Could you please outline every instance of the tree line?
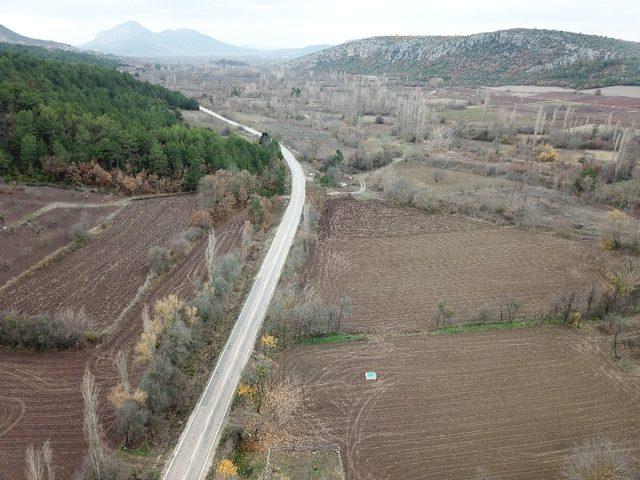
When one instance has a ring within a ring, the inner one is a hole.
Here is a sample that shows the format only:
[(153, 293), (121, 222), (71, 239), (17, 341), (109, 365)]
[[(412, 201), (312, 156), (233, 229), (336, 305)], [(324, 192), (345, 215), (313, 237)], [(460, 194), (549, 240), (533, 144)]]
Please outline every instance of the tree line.
[(80, 62), (74, 56), (72, 62), (41, 58), (26, 50), (7, 49), (0, 52), (0, 176), (7, 179), (47, 181), (62, 181), (110, 187), (128, 183), (120, 180), (127, 177), (134, 180), (142, 174), (170, 180), (173, 187), (195, 189), (201, 177), (220, 169), (238, 168), (261, 176), (280, 155), (276, 144), (260, 146), (233, 135), (226, 138), (204, 128), (189, 127), (182, 123), (180, 109), (195, 110), (199, 108), (196, 100), (147, 82), (142, 82), (113, 68)]

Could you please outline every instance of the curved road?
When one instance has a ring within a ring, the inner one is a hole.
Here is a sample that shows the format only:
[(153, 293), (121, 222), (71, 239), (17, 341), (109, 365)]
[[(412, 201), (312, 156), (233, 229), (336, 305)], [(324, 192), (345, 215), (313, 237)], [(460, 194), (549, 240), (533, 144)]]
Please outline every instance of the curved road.
[[(188, 422), (162, 475), (162, 480), (201, 480), (205, 478), (212, 464), (215, 450), (231, 403), (243, 370), (252, 352), (265, 315), (279, 278), (298, 226), (305, 199), (305, 176), (302, 168), (293, 155), (287, 148), (281, 145), (281, 150), (292, 174), (292, 190), (289, 204), (284, 214), (273, 241), (222, 353), (201, 397)], [(225, 118), (201, 106), (200, 110), (234, 126), (241, 128), (251, 134), (259, 136), (261, 133)]]

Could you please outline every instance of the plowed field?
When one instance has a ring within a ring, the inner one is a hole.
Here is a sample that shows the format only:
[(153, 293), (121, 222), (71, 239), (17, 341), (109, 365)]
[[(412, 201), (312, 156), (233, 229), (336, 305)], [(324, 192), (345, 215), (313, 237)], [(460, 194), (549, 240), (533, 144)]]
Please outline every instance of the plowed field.
[[(203, 280), (205, 241), (200, 241), (180, 263), (140, 300), (118, 326), (114, 334), (103, 343), (83, 350), (40, 354), (0, 351), (0, 480), (23, 478), (25, 451), (29, 444), (39, 445), (47, 439), (51, 441), (58, 478), (70, 478), (87, 451), (82, 431), (83, 404), (79, 389), (85, 368), (91, 369), (101, 390), (101, 421), (108, 435), (114, 429), (114, 413), (105, 398), (117, 379), (114, 361), (117, 352), (121, 350), (131, 353), (142, 331), (141, 308), (173, 292), (186, 299), (193, 294), (196, 282)], [(191, 197), (169, 197), (131, 203), (125, 208), (105, 232), (86, 246), (39, 271), (23, 283), (2, 298), (3, 306), (24, 308), (28, 311), (45, 310), (60, 306), (83, 307), (103, 326), (110, 324), (131, 300), (147, 276), (146, 252), (150, 246), (167, 244), (172, 237), (185, 226), (195, 200)], [(223, 255), (239, 247), (244, 218), (237, 215), (216, 228), (216, 255)], [(130, 360), (132, 377), (137, 381), (140, 373)]]
[(106, 206), (102, 208), (56, 208), (20, 225), (10, 229), (0, 229), (0, 287), (10, 279), (20, 274), (60, 248), (72, 241), (74, 225), (83, 224), (88, 230), (118, 210), (119, 206)]
[(60, 258), (26, 279), (10, 287), (0, 295), (0, 308), (16, 308), (29, 313), (53, 312), (65, 307), (77, 309), (84, 308), (100, 329), (111, 324), (130, 301), (144, 282), (149, 270), (147, 256), (151, 246), (167, 246), (176, 235), (187, 227), (191, 213), (196, 207), (195, 196), (178, 196), (143, 200), (133, 202), (125, 208), (114, 218), (113, 223), (105, 232), (86, 246)]
[[(421, 334), (386, 338), (377, 341), (301, 347), (289, 351), (281, 361), (285, 372), (301, 379), (305, 386), (305, 414), (301, 419), (302, 430), (317, 444), (340, 444), (349, 480), (472, 479), (479, 469), (504, 479), (558, 479), (562, 461), (576, 441), (606, 435), (628, 448), (637, 456), (640, 452), (640, 396), (637, 386), (629, 387), (623, 373), (607, 354), (574, 332), (557, 328), (537, 328), (518, 330), (501, 330), (470, 334), (448, 335)], [(378, 372), (379, 381), (366, 382), (363, 373), (371, 370)]]
[(496, 316), (510, 295), (521, 303), (520, 316), (547, 313), (551, 298), (570, 291), (583, 292), (602, 281), (592, 268), (593, 261), (586, 243), (571, 241), (548, 234), (501, 227), (456, 217), (426, 214), (420, 210), (381, 203), (339, 199), (328, 201), (321, 219), (319, 238), (312, 251), (307, 271), (306, 288), (317, 291), (331, 303), (346, 295), (351, 299), (353, 315), (344, 322), (345, 330), (371, 333), (421, 331), (432, 329), (437, 304), (445, 299), (453, 311), (454, 321), (472, 321), (482, 310)]
[(19, 220), (25, 216), (31, 214), (44, 207), (53, 203), (96, 204), (107, 204), (115, 202), (118, 198), (111, 194), (88, 192), (44, 186), (10, 185), (1, 184), (0, 189), (0, 226), (12, 223)]

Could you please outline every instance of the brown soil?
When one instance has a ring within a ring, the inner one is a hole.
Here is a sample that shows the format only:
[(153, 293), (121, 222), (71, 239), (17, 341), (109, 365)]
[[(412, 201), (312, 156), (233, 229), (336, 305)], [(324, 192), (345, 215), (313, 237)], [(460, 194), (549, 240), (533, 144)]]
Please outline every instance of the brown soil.
[(104, 194), (92, 192), (88, 192), (44, 186), (8, 185), (0, 184), (0, 226), (11, 223), (53, 202), (67, 202), (106, 203), (114, 201), (118, 198), (111, 194)]
[[(577, 333), (555, 327), (452, 335), (419, 335), (392, 337), (377, 341), (302, 347), (287, 352), (281, 362), (285, 372), (300, 379), (305, 387), (305, 413), (300, 416), (300, 430), (310, 437), (301, 441), (340, 445), (349, 479), (471, 479), (480, 469), (504, 479), (528, 479), (557, 478), (562, 461), (575, 443), (591, 437), (608, 436), (631, 450), (636, 456), (640, 454), (640, 413), (637, 408), (640, 395), (606, 353)], [(364, 373), (371, 370), (378, 372), (379, 380), (371, 383), (364, 380)]]
[(83, 209), (77, 208), (56, 208), (37, 217), (32, 220), (13, 229), (0, 229), (0, 244), (2, 248), (0, 255), (0, 286), (4, 285), (7, 281), (36, 264), (44, 258), (70, 242), (72, 238), (72, 228), (82, 220), (88, 230), (116, 211), (118, 207), (111, 207)]
[(109, 327), (132, 299), (145, 280), (149, 270), (147, 258), (149, 249), (155, 245), (168, 246), (171, 240), (188, 226), (190, 214), (197, 206), (195, 195), (157, 198), (133, 202), (122, 210), (114, 219), (112, 225), (86, 246), (62, 257), (15, 285), (9, 286), (0, 296), (0, 308), (14, 308), (30, 313), (54, 312), (63, 307), (77, 309), (84, 308), (99, 328)]
[(640, 109), (640, 98), (636, 98), (620, 96), (603, 95), (599, 96), (584, 94), (579, 94), (563, 92), (549, 92), (535, 96), (540, 100), (548, 100), (550, 99), (573, 103), (580, 103), (602, 108), (613, 107), (620, 109)]
[(306, 288), (316, 290), (330, 302), (337, 302), (344, 294), (351, 299), (353, 315), (345, 321), (346, 331), (381, 332), (424, 331), (432, 328), (437, 304), (445, 299), (454, 312), (454, 321), (472, 321), (482, 310), (496, 317), (510, 294), (522, 304), (520, 315), (535, 315), (547, 312), (551, 298), (570, 291), (585, 292), (593, 285), (602, 282), (591, 266), (592, 260), (586, 243), (571, 241), (548, 234), (504, 228), (456, 217), (426, 214), (420, 210), (373, 202), (340, 199), (328, 201), (321, 219), (319, 239), (312, 250), (307, 272)]
[[(111, 438), (115, 428), (114, 412), (105, 397), (117, 381), (114, 359), (118, 351), (125, 350), (132, 359), (132, 350), (142, 331), (141, 312), (145, 305), (151, 305), (158, 299), (172, 293), (188, 298), (193, 295), (196, 283), (204, 280), (204, 239), (190, 253), (170, 274), (162, 278), (152, 290), (140, 300), (119, 325), (115, 334), (102, 344), (81, 350), (39, 354), (0, 351), (0, 459), (0, 478), (20, 478), (24, 470), (25, 450), (29, 444), (39, 445), (47, 439), (51, 441), (58, 478), (69, 478), (81, 462), (86, 450), (82, 429), (83, 404), (79, 390), (85, 367), (91, 369), (101, 390), (101, 421), (106, 432)], [(108, 230), (112, 239), (105, 238), (80, 250), (86, 253), (75, 259), (84, 261), (85, 268), (100, 270), (98, 263), (103, 264), (102, 275), (94, 277), (90, 286), (80, 278), (73, 288), (83, 290), (83, 296), (69, 295), (63, 306), (83, 306), (98, 319), (115, 318), (143, 281), (147, 271), (128, 252), (138, 250), (137, 242), (146, 246), (169, 239), (181, 225), (180, 211), (185, 212), (193, 200), (187, 197), (174, 197), (161, 200), (137, 202), (129, 207), (120, 227), (115, 224)], [(216, 255), (223, 255), (239, 247), (244, 218), (237, 215), (216, 228)], [(138, 280), (138, 285), (122, 292), (129, 292), (125, 302), (117, 302), (117, 308), (109, 304), (118, 294), (120, 282), (130, 285), (130, 276)], [(106, 250), (105, 241), (110, 245), (120, 242), (119, 252), (130, 261), (113, 259), (113, 254), (101, 259)], [(56, 281), (67, 282), (69, 277), (60, 278), (54, 275), (40, 281), (48, 282), (48, 287), (55, 290)], [(134, 381), (140, 380), (141, 368), (131, 360), (129, 364)], [(142, 236), (135, 225), (142, 221), (151, 231)], [(99, 313), (101, 308), (114, 313), (109, 317)], [(55, 272), (62, 271), (60, 266), (52, 266)], [(112, 300), (105, 300), (105, 291)], [(128, 231), (129, 237), (121, 236)], [(68, 262), (66, 268), (73, 268)]]

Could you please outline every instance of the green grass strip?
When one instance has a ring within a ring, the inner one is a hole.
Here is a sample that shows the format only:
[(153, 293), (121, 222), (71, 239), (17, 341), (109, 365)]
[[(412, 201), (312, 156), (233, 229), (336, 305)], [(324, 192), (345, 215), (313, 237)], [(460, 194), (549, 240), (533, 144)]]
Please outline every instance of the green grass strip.
[(366, 339), (366, 335), (362, 334), (353, 334), (331, 333), (333, 334), (312, 336), (303, 338), (300, 342), (301, 345), (316, 345), (321, 344), (340, 343), (356, 341), (362, 340)]

